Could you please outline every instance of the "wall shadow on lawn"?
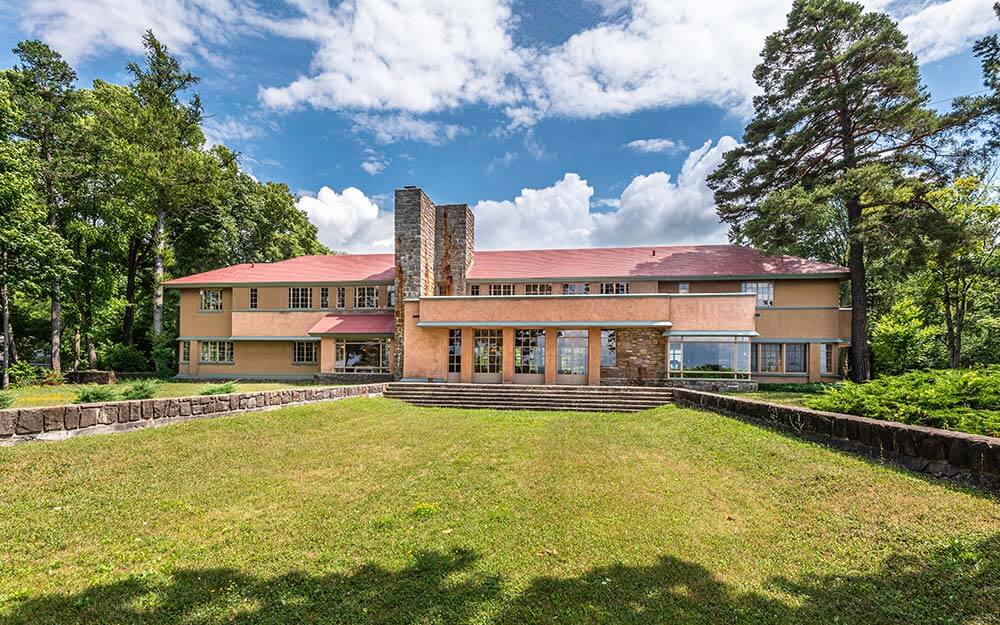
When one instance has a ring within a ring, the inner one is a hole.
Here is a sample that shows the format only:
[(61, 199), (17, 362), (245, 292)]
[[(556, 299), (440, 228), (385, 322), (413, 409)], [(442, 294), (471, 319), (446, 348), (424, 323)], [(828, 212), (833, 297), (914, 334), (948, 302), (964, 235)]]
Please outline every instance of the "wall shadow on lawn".
[(979, 541), (957, 541), (930, 551), (927, 556), (899, 555), (888, 558), (873, 574), (771, 579), (767, 589), (785, 594), (783, 598), (735, 589), (703, 566), (664, 555), (652, 566), (615, 566), (595, 568), (575, 578), (537, 578), (518, 596), (507, 595), (502, 577), (475, 570), (476, 553), (466, 550), (419, 553), (408, 567), (392, 571), (368, 563), (349, 573), (314, 576), (297, 572), (266, 579), (249, 577), (231, 569), (184, 569), (176, 571), (165, 585), (136, 577), (69, 595), (52, 595), (21, 600), (0, 613), (0, 624), (45, 623), (125, 623), (139, 625), (172, 625), (213, 623), (248, 624), (349, 623), (395, 624), (492, 622), (503, 625), (517, 623), (723, 623), (739, 625), (765, 623), (863, 623), (1000, 622), (1000, 533)]

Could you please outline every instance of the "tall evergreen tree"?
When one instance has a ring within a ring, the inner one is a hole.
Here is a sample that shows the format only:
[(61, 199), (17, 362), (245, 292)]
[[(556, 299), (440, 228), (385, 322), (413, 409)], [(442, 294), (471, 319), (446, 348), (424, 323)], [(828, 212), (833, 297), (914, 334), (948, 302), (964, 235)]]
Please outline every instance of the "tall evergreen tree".
[[(864, 11), (861, 5), (843, 0), (795, 0), (785, 28), (768, 37), (754, 76), (763, 93), (754, 98), (754, 115), (746, 129), (742, 145), (726, 154), (724, 161), (710, 178), (720, 217), (731, 226), (731, 238), (767, 249), (781, 250), (803, 245), (803, 238), (814, 237), (817, 212), (827, 215), (832, 208), (843, 217), (825, 217), (820, 222), (844, 224), (851, 281), (852, 328), (851, 377), (858, 382), (870, 378), (866, 252), (861, 230), (864, 212), (882, 201), (883, 193), (872, 194), (875, 186), (880, 191), (887, 177), (916, 176), (929, 170), (932, 141), (962, 121), (957, 117), (939, 116), (928, 107), (929, 95), (920, 82), (917, 62), (896, 24), (885, 14)], [(783, 228), (772, 223), (776, 194), (784, 194)]]

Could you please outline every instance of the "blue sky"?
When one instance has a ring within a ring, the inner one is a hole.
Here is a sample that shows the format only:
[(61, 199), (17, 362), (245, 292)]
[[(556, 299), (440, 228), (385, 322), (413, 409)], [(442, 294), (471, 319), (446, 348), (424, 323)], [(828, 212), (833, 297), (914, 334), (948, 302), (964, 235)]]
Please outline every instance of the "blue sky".
[[(436, 202), (468, 202), (476, 213), (480, 248), (525, 248), (725, 241), (725, 229), (717, 222), (704, 178), (741, 136), (754, 88), (751, 73), (766, 34), (782, 26), (789, 0), (744, 0), (724, 10), (705, 0), (317, 0), (0, 0), (8, 19), (0, 23), (0, 66), (14, 63), (9, 50), (20, 38), (41, 37), (72, 60), (85, 87), (95, 78), (125, 82), (124, 64), (139, 59), (141, 31), (151, 27), (202, 80), (198, 88), (207, 110), (207, 136), (243, 153), (243, 167), (259, 179), (287, 182), (329, 246), (343, 250), (391, 250), (392, 190), (407, 184), (421, 185)], [(969, 51), (973, 40), (1000, 27), (986, 0), (866, 0), (865, 6), (893, 14), (908, 37), (935, 102), (982, 89), (979, 70)]]

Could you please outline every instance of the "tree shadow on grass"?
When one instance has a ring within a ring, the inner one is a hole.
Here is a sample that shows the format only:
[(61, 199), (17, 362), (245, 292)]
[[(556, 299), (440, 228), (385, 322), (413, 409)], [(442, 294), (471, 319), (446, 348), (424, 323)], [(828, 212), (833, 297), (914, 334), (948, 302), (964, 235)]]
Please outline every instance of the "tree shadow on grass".
[(473, 551), (422, 552), (408, 566), (396, 571), (369, 564), (348, 573), (316, 576), (296, 572), (262, 580), (228, 569), (181, 569), (172, 574), (166, 584), (136, 577), (73, 594), (21, 599), (0, 613), (0, 625), (32, 623), (114, 623), (146, 625), (349, 623), (400, 624), (492, 622), (501, 625), (520, 623), (722, 623), (735, 625), (769, 623), (911, 624), (916, 623), (1000, 623), (1000, 533), (980, 541), (957, 541), (929, 551), (925, 556), (899, 555), (888, 558), (874, 573), (772, 579), (762, 591), (748, 592), (730, 585), (702, 566), (665, 555), (649, 567), (618, 565), (596, 568), (574, 578), (536, 578), (518, 595), (507, 595), (501, 576), (476, 570)]

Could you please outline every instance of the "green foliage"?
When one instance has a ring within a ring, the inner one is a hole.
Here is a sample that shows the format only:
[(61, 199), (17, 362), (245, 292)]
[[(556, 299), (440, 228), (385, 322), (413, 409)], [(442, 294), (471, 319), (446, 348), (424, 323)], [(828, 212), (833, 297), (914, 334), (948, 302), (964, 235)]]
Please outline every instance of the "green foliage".
[(14, 399), (12, 394), (8, 391), (0, 390), (0, 409), (10, 408), (13, 404)]
[(10, 379), (12, 384), (18, 386), (29, 386), (37, 383), (42, 376), (42, 369), (22, 360), (14, 363), (10, 366), (9, 371)]
[(223, 383), (208, 385), (199, 391), (199, 394), (204, 396), (230, 394), (236, 392), (237, 388), (237, 385), (235, 381), (228, 381)]
[(41, 369), (41, 375), (39, 380), (37, 381), (38, 385), (49, 387), (65, 384), (65, 378), (62, 373), (47, 369)]
[(809, 394), (817, 394), (825, 392), (826, 390), (837, 386), (837, 384), (821, 383), (762, 383), (758, 385), (758, 391), (763, 392), (798, 393)]
[(924, 316), (914, 301), (908, 298), (904, 298), (893, 305), (889, 313), (878, 319), (874, 325), (872, 333), (872, 349), (879, 372), (887, 374), (897, 374), (912, 370), (928, 368), (934, 364), (937, 348), (935, 328), (926, 326), (924, 322)]
[(123, 372), (143, 372), (149, 370), (149, 363), (145, 353), (135, 346), (117, 343), (103, 344), (98, 349), (98, 360), (100, 368)]
[(89, 403), (101, 403), (117, 401), (120, 399), (115, 391), (113, 387), (105, 385), (89, 385), (80, 387), (75, 396), (74, 403), (80, 404)]
[(872, 418), (1000, 437), (1000, 365), (970, 370), (935, 370), (882, 377), (864, 384), (845, 383), (838, 387), (829, 389), (825, 394), (805, 400), (808, 406), (817, 409), (858, 415)]
[(127, 385), (121, 392), (121, 398), (125, 400), (129, 400), (152, 399), (156, 394), (158, 385), (155, 380), (146, 379), (133, 382)]
[(152, 342), (152, 356), (156, 375), (165, 377), (176, 372), (175, 360), (176, 356), (175, 345), (172, 335), (164, 333), (153, 335)]

